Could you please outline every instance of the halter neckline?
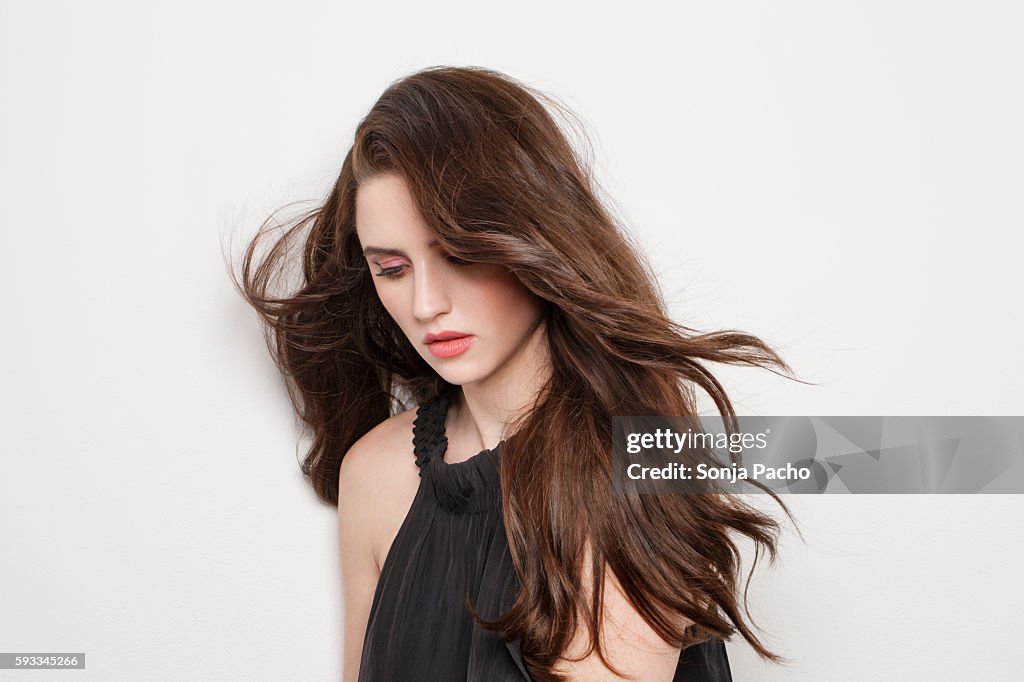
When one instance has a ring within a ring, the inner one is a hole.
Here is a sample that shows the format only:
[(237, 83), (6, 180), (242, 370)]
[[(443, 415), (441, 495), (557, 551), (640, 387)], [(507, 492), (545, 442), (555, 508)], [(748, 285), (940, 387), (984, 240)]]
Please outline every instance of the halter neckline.
[(413, 423), (413, 443), (420, 477), (426, 479), (440, 506), (457, 513), (481, 513), (500, 508), (501, 499), (499, 471), (500, 448), (504, 440), (493, 448), (484, 449), (466, 460), (451, 463), (444, 459), (448, 444), (445, 428), (446, 419), (452, 399), (447, 395), (443, 395), (434, 400), (420, 405)]

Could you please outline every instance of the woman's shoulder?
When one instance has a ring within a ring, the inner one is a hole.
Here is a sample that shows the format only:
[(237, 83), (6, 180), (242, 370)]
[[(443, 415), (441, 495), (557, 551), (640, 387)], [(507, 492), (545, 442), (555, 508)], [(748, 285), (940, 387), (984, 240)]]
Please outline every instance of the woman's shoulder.
[[(386, 419), (357, 440), (343, 457), (339, 474), (339, 501), (347, 496), (345, 505), (366, 523), (373, 555), (379, 569), (397, 531), (409, 510), (421, 479), (416, 464), (412, 437), (417, 408), (412, 408)], [(372, 514), (362, 514), (372, 508)]]
[(412, 467), (412, 473), (416, 476), (415, 458), (413, 452), (413, 425), (418, 409), (414, 407), (399, 413), (385, 420), (374, 427), (355, 442), (342, 459), (340, 476), (358, 479), (367, 476), (378, 480), (384, 470), (397, 472)]

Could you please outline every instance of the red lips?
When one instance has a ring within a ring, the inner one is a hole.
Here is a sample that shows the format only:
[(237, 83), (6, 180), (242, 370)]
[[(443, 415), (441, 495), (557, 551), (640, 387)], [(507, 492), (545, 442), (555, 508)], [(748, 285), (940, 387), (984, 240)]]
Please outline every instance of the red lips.
[(465, 352), (474, 341), (475, 337), (465, 333), (446, 330), (437, 334), (428, 334), (425, 338), (425, 343), (431, 353), (436, 357), (443, 359), (453, 358)]
[(427, 334), (424, 340), (424, 343), (429, 344), (438, 341), (442, 341), (465, 337), (470, 335), (461, 332), (445, 330), (437, 334)]

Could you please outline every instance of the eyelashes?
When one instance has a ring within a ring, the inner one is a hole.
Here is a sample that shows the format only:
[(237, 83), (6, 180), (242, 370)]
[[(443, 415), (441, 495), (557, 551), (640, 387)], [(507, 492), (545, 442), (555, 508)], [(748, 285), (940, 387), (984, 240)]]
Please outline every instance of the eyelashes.
[[(402, 276), (406, 267), (405, 263), (394, 266), (383, 268), (374, 276), (383, 277), (389, 279), (396, 279)], [(471, 262), (454, 256), (446, 256), (445, 260), (452, 264), (460, 267), (473, 264)]]
[(396, 267), (384, 268), (375, 275), (379, 277), (384, 277), (390, 279), (394, 279), (401, 276), (401, 271), (404, 266), (394, 266)]

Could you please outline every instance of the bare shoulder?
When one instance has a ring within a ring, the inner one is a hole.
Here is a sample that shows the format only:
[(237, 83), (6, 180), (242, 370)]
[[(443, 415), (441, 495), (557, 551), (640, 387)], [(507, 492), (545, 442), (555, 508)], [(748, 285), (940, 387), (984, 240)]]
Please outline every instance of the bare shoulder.
[(338, 482), (338, 523), (344, 606), (344, 680), (355, 680), (358, 674), (365, 631), (384, 557), (412, 502), (419, 480), (412, 446), (412, 428), (415, 410), (410, 410), (390, 418), (373, 428), (349, 448), (342, 459)]
[(352, 445), (342, 460), (339, 476), (343, 487), (362, 487), (355, 484), (365, 484), (378, 481), (384, 470), (398, 471), (413, 466), (412, 472), (416, 474), (412, 440), (412, 429), (416, 411), (413, 407), (382, 422), (365, 434)]
[(339, 514), (349, 513), (364, 526), (379, 571), (389, 548), (411, 505), (420, 481), (414, 455), (412, 439), (416, 409), (412, 408), (383, 421), (355, 442), (343, 458), (339, 473)]

